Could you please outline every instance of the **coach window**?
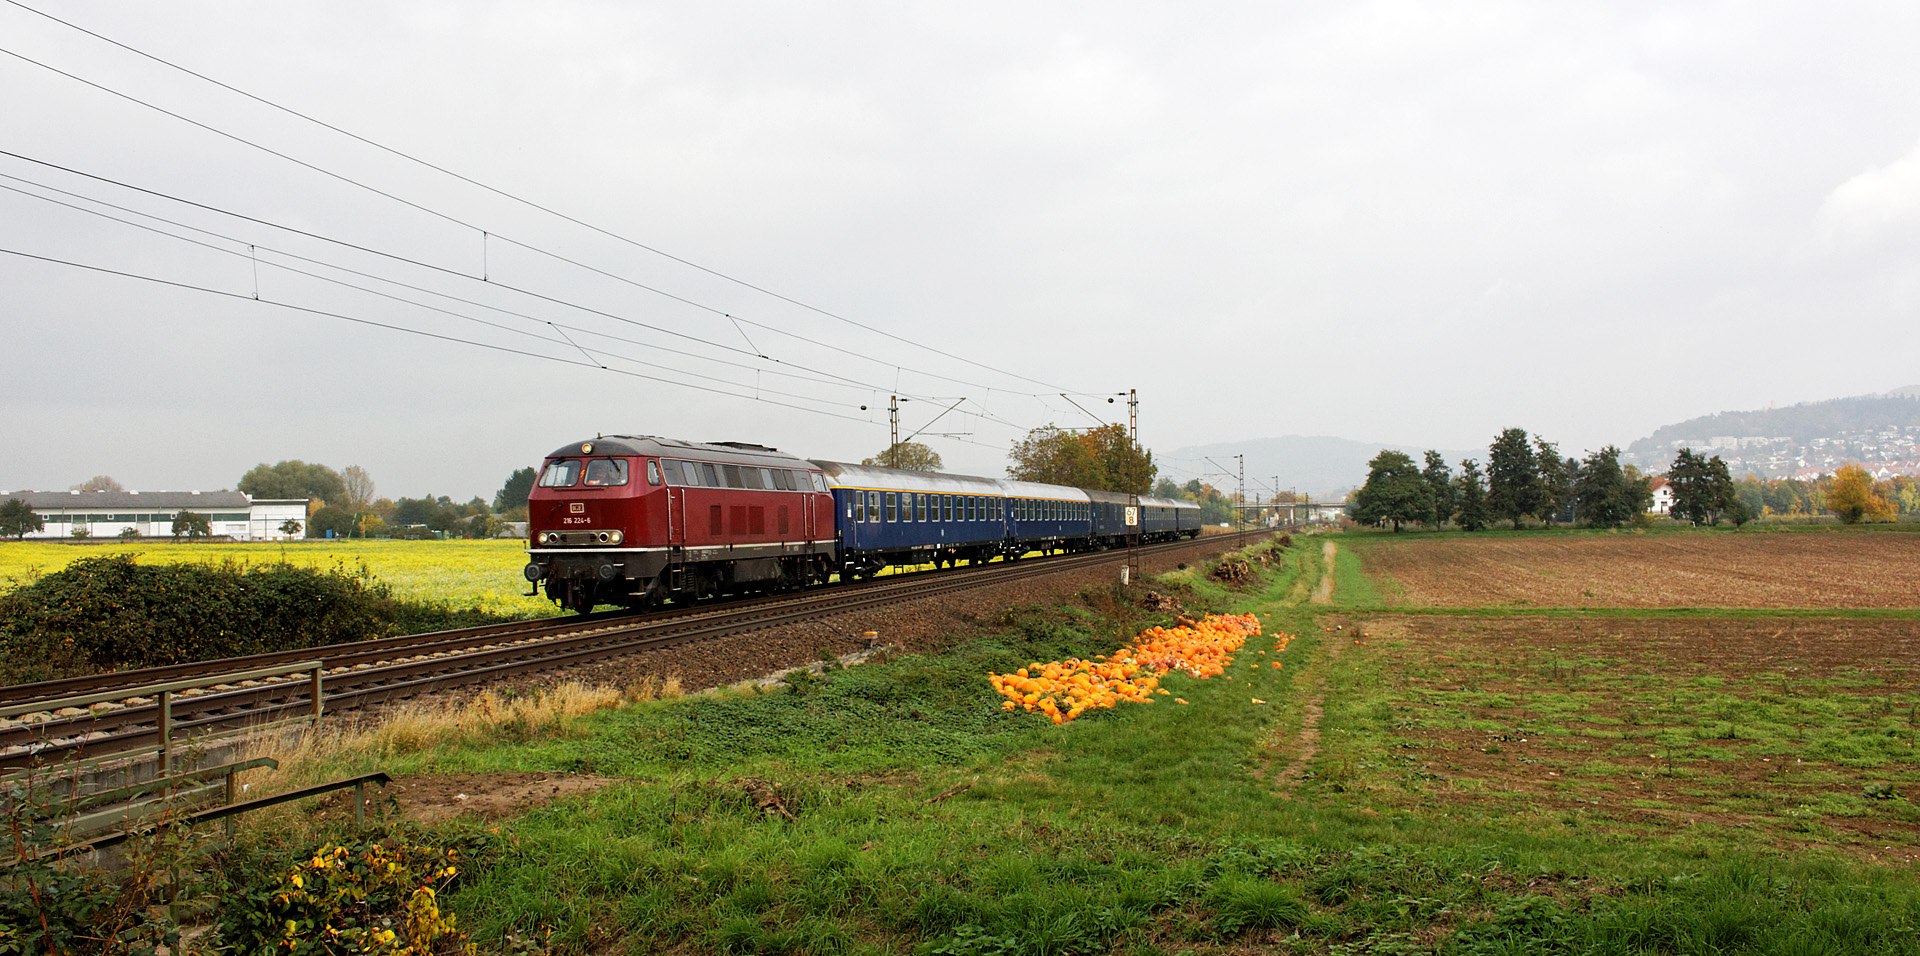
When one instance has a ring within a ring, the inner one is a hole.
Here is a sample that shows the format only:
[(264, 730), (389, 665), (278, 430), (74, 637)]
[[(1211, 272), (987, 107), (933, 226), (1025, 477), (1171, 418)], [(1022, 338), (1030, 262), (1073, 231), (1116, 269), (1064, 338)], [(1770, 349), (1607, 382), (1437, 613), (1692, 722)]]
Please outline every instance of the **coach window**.
[(650, 458), (647, 463), (648, 469), (648, 484), (655, 486), (661, 485), (662, 481), (662, 477), (658, 461)]
[(539, 486), (549, 488), (570, 487), (576, 484), (579, 478), (582, 463), (576, 459), (562, 459), (550, 462), (539, 480)]
[(898, 521), (897, 500), (897, 493), (890, 492), (885, 494), (885, 520), (890, 523)]
[(847, 517), (854, 522), (864, 522), (866, 513), (865, 500), (864, 494), (856, 491), (850, 494), (847, 500)]
[(866, 492), (868, 508), (868, 522), (879, 522), (881, 517), (880, 492), (875, 491)]
[(927, 497), (924, 493), (915, 495), (916, 503), (916, 513), (919, 521), (927, 521)]

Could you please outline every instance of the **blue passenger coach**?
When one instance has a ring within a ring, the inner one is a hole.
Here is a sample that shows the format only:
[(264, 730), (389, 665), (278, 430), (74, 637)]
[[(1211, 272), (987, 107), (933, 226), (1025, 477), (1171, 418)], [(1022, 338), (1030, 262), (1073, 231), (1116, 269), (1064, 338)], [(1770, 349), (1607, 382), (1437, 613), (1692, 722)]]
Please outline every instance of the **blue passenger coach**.
[[(997, 556), (1010, 561), (1032, 552), (1084, 552), (1125, 545), (1128, 496), (1050, 484), (906, 470), (814, 460), (834, 497), (841, 575), (848, 580), (871, 576), (890, 565), (982, 563)], [(1199, 534), (1198, 507), (1189, 502), (1145, 496), (1140, 498), (1139, 529), (1143, 541), (1170, 540)]]
[(835, 522), (840, 537), (842, 578), (869, 577), (890, 564), (933, 564), (980, 563), (1005, 553), (1010, 543), (1007, 482), (991, 479), (823, 461), (817, 462), (835, 499)]

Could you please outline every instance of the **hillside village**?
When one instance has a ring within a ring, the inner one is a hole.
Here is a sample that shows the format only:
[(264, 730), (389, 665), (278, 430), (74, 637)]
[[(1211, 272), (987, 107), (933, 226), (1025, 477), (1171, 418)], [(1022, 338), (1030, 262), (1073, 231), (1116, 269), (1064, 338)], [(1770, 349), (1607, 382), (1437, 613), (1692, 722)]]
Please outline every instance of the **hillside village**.
[(1920, 475), (1920, 396), (1920, 389), (1908, 388), (1889, 393), (1745, 412), (1720, 413), (1666, 426), (1629, 446), (1621, 460), (1652, 472), (1663, 471), (1682, 447), (1723, 458), (1735, 478), (1751, 474), (1764, 479), (1794, 478), (1808, 480), (1830, 473), (1843, 464), (1859, 464), (1879, 479), (1905, 475)]

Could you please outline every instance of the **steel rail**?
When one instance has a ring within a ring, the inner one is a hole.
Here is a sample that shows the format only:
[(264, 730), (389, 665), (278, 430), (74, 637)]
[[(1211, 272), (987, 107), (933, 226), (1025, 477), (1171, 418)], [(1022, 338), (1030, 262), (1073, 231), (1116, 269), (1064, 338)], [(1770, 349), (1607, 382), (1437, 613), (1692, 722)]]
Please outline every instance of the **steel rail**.
[[(405, 651), (407, 655), (443, 652), (493, 643), (549, 636), (596, 627), (608, 622), (630, 623), (683, 618), (744, 606), (790, 600), (791, 592), (716, 599), (646, 611), (616, 610), (525, 621), (517, 621), (256, 654), (11, 685), (0, 686), (0, 708), (32, 705), (139, 684), (160, 683), (239, 670), (249, 670), (319, 657), (334, 667), (336, 658), (348, 662), (344, 667), (397, 655), (385, 651)], [(810, 594), (832, 589), (860, 589), (898, 586), (904, 579), (944, 572), (928, 571), (899, 572), (860, 582), (843, 582), (807, 590)]]
[[(389, 646), (328, 659), (315, 648), (303, 649), (307, 659), (322, 658), (327, 675), (322, 704), (328, 710), (352, 709), (510, 676), (541, 672), (679, 644), (932, 597), (953, 592), (1124, 560), (1125, 551), (1106, 551), (1033, 562), (1005, 562), (931, 574), (916, 574), (862, 586), (772, 596), (764, 600), (692, 609), (706, 613), (596, 619), (598, 626), (534, 640), (492, 644), (463, 653), (422, 656), (354, 669), (346, 661), (373, 655), (391, 661), (403, 647)], [(16, 748), (0, 755), (0, 767), (16, 767), (104, 747), (116, 750), (135, 748), (159, 740), (157, 705), (144, 704), (0, 729), (0, 748)], [(289, 680), (174, 699), (174, 733), (182, 737), (272, 720), (281, 714), (311, 710), (310, 682), (294, 674)], [(1146, 555), (1206, 546), (1203, 538), (1142, 548)]]

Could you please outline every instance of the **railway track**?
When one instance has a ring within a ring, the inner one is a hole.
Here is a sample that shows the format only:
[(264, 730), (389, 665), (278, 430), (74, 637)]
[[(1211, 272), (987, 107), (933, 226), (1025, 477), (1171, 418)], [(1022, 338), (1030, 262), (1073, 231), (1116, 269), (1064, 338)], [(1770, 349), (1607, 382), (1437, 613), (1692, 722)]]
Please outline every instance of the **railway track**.
[[(560, 619), (511, 623), (0, 688), (0, 707), (22, 707), (43, 701), (318, 660), (323, 673), (322, 705), (325, 710), (353, 710), (427, 693), (564, 668), (672, 646), (900, 603), (969, 589), (1126, 560), (1125, 552), (1113, 551), (901, 575), (831, 588), (645, 613), (607, 612)], [(153, 746), (160, 741), (158, 702), (130, 697), (91, 709), (29, 714), (0, 726), (0, 769)], [(311, 673), (294, 673), (277, 679), (211, 687), (171, 698), (173, 736), (178, 740), (313, 711)], [(1142, 557), (1224, 543), (1202, 539), (1140, 548)]]

